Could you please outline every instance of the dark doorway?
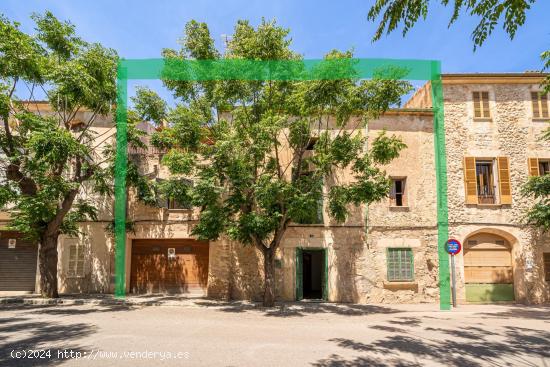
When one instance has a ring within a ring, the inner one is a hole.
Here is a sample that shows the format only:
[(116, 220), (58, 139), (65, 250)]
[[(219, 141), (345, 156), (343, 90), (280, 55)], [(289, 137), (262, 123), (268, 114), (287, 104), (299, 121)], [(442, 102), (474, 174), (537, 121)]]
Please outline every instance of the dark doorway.
[(303, 260), (303, 298), (308, 299), (323, 299), (324, 270), (324, 251), (320, 250), (303, 250), (302, 254)]

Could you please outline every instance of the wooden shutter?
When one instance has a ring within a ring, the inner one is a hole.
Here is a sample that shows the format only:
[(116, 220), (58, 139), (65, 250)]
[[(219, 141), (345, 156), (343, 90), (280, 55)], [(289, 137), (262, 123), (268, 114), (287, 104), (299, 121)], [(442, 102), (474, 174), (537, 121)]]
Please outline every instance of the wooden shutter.
[(540, 95), (541, 109), (541, 117), (543, 118), (547, 118), (549, 117), (548, 108), (548, 96), (546, 95)]
[(540, 174), (539, 169), (539, 165), (538, 158), (530, 158), (528, 159), (529, 175), (532, 176), (539, 176)]
[(547, 95), (542, 94), (539, 92), (531, 92), (532, 104), (533, 114), (533, 118), (549, 118), (548, 107), (548, 99)]
[(482, 117), (481, 106), (481, 99), (480, 92), (473, 92), (474, 113), (474, 115), (475, 118), (480, 118)]
[(531, 92), (532, 103), (533, 115), (534, 118), (539, 118), (540, 116), (539, 99), (539, 93), (537, 92)]
[(500, 199), (500, 204), (512, 204), (511, 185), (509, 166), (509, 157), (498, 157), (497, 159), (499, 179)]
[(478, 202), (477, 192), (476, 169), (476, 162), (474, 157), (464, 157), (464, 184), (465, 188), (466, 204), (477, 204)]
[(482, 98), (482, 108), (483, 116), (484, 118), (488, 118), (490, 117), (489, 104), (489, 93), (487, 92), (481, 92)]

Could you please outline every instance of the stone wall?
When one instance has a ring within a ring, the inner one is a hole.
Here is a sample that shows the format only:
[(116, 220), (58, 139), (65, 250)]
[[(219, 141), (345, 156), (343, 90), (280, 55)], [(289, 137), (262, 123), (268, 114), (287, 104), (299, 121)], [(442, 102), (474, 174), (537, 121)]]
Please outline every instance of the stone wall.
[[(403, 207), (390, 207), (389, 198), (368, 206), (350, 207), (350, 214), (345, 223), (338, 223), (328, 217), (325, 204), (324, 225), (290, 225), (277, 254), (276, 283), (278, 300), (294, 300), (296, 293), (296, 248), (326, 248), (328, 252), (328, 300), (335, 302), (422, 302), (435, 301), (437, 297), (436, 278), (437, 271), (435, 201), (435, 183), (432, 117), (429, 112), (418, 112), (413, 113), (391, 112), (377, 120), (369, 122), (368, 130), (360, 132), (368, 135), (370, 143), (385, 129), (388, 135), (396, 134), (408, 145), (400, 157), (384, 168), (390, 176), (407, 177), (407, 204)], [(253, 247), (222, 239), (210, 242), (209, 273), (207, 295), (214, 298), (261, 300), (263, 292), (263, 260), (260, 252)], [(130, 280), (131, 247), (133, 239), (162, 238), (192, 238), (191, 231), (198, 218), (197, 210), (171, 210), (148, 207), (138, 203), (130, 192), (128, 212), (130, 220), (136, 224), (134, 230), (127, 235), (126, 274), (128, 288)], [(96, 264), (110, 264), (106, 267), (87, 268), (87, 276), (78, 281), (67, 279), (62, 265), (60, 273), (65, 292), (113, 290), (114, 259), (112, 238), (102, 230), (112, 218), (112, 207), (105, 206), (105, 224), (83, 227), (86, 232), (93, 232), (87, 243), (87, 250)], [(415, 281), (407, 283), (391, 283), (386, 280), (386, 251), (387, 247), (411, 247), (414, 253)], [(153, 155), (142, 164), (144, 172), (156, 172), (162, 178), (168, 174), (159, 166), (157, 157)], [(350, 171), (337, 171), (326, 183), (336, 182), (345, 183), (354, 180)], [(364, 223), (368, 222), (368, 233)], [(90, 277), (101, 279), (92, 281)], [(90, 286), (97, 283), (102, 286)]]
[[(514, 282), (517, 301), (532, 303), (549, 302), (550, 288), (542, 275), (542, 251), (550, 252), (550, 241), (535, 230), (524, 225), (522, 218), (529, 207), (533, 204), (532, 199), (521, 195), (521, 188), (528, 178), (528, 157), (550, 158), (550, 143), (537, 139), (548, 124), (532, 119), (531, 99), (530, 92), (539, 89), (538, 84), (507, 84), (503, 81), (491, 84), (447, 84), (444, 77), (445, 115), (450, 235), (464, 241), (474, 233), (484, 232), (493, 232), (510, 239), (513, 245), (514, 271)], [(465, 205), (465, 193), (463, 173), (463, 156), (491, 158), (501, 156), (509, 157), (512, 192), (512, 205)], [(489, 91), (491, 120), (481, 121), (474, 119), (472, 95), (472, 91)], [(463, 302), (465, 298), (462, 254), (457, 259), (457, 270), (459, 274), (458, 297)], [(526, 268), (525, 264), (534, 263), (533, 268)]]

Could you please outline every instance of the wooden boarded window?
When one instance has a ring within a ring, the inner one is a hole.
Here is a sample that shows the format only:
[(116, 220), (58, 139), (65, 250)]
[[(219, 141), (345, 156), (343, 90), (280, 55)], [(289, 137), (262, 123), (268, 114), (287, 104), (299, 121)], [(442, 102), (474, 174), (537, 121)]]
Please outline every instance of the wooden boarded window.
[(73, 277), (80, 277), (84, 276), (84, 244), (80, 243), (78, 239), (69, 239), (68, 242), (69, 258), (67, 275)]
[(545, 278), (546, 281), (550, 282), (550, 252), (545, 252), (547, 253), (543, 253), (544, 268)]
[(539, 92), (531, 92), (532, 105), (533, 113), (533, 118), (537, 118), (537, 119), (541, 118), (545, 119), (550, 117), (549, 115), (548, 102), (548, 96), (544, 95)]
[(512, 202), (511, 181), (510, 176), (509, 161), (509, 157), (497, 157), (498, 169), (499, 178), (500, 200), (500, 204), (511, 204)]
[(414, 266), (413, 253), (411, 248), (387, 248), (387, 277), (388, 281), (414, 281)]
[(489, 92), (473, 92), (474, 114), (474, 118), (486, 119), (490, 118), (489, 99)]
[(406, 200), (406, 178), (392, 178), (392, 188), (390, 194), (390, 205), (400, 207), (407, 205)]

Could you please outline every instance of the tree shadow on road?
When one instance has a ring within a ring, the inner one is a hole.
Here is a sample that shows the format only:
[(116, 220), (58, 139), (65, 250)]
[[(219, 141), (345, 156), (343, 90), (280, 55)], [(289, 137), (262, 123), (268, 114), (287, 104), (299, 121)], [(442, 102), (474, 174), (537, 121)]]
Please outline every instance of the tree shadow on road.
[(292, 302), (279, 304), (274, 307), (267, 308), (262, 307), (260, 303), (242, 302), (226, 302), (222, 303), (208, 300), (195, 302), (196, 305), (218, 309), (223, 312), (234, 313), (257, 312), (270, 317), (302, 317), (311, 314), (334, 314), (348, 316), (362, 316), (376, 314), (390, 314), (404, 312), (399, 310), (384, 306), (372, 305), (349, 304), (341, 303), (336, 304), (326, 303)]
[[(30, 313), (54, 315), (83, 315), (91, 313), (116, 312), (125, 311), (130, 311), (139, 308), (131, 305), (117, 304), (106, 303), (90, 304), (58, 304), (35, 305), (31, 304), (13, 304), (0, 306), (0, 310), (4, 309), (11, 311), (26, 311)], [(84, 305), (88, 307), (81, 307)]]
[(344, 338), (334, 338), (329, 340), (345, 350), (352, 350), (362, 354), (358, 357), (347, 359), (337, 354), (333, 354), (312, 364), (317, 367), (386, 366), (416, 366), (430, 364), (453, 366), (480, 366), (484, 365), (503, 366), (535, 366), (548, 365), (544, 363), (550, 358), (550, 332), (526, 328), (507, 326), (496, 331), (488, 331), (478, 327), (443, 328), (421, 327), (417, 324), (408, 330), (394, 330), (395, 328), (382, 325), (371, 326), (371, 328), (390, 334), (379, 339), (365, 343), (356, 340)]
[[(0, 343), (0, 366), (54, 366), (68, 361), (63, 358), (59, 358), (58, 351), (70, 350), (82, 353), (92, 348), (78, 344), (78, 339), (88, 336), (97, 331), (95, 327), (89, 324), (83, 323), (59, 324), (47, 321), (34, 321), (29, 322), (27, 318), (21, 317), (7, 319), (0, 319), (0, 334), (3, 338)], [(28, 358), (28, 351), (32, 350), (36, 351), (41, 349), (46, 350), (50, 350), (51, 354), (49, 356), (44, 353), (34, 354), (34, 358)], [(12, 353), (26, 351), (27, 357), (14, 358), (18, 355)], [(40, 356), (44, 358), (36, 358)]]

